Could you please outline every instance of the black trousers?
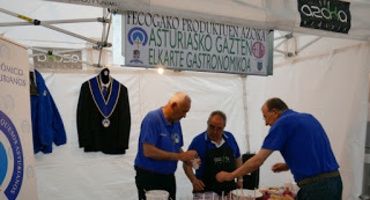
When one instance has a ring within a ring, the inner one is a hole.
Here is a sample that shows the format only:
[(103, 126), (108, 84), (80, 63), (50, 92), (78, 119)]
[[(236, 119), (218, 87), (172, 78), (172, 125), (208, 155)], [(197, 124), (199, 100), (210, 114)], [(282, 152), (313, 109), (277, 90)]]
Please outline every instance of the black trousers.
[(139, 200), (146, 200), (145, 193), (145, 191), (154, 190), (163, 190), (168, 191), (170, 195), (170, 199), (175, 200), (176, 198), (176, 182), (174, 174), (161, 174), (149, 171), (135, 166), (136, 173), (135, 180), (136, 185), (138, 192)]

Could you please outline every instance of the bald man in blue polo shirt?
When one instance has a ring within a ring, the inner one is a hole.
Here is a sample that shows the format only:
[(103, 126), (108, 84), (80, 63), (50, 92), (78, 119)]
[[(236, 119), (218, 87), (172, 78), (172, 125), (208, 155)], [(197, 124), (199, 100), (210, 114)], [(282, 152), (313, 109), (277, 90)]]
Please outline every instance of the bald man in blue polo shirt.
[(191, 106), (191, 99), (186, 93), (180, 92), (176, 92), (170, 99), (166, 105), (158, 109), (152, 111), (147, 114), (142, 121), (138, 146), (138, 152), (135, 159), (135, 167), (136, 173), (135, 180), (138, 191), (138, 195), (140, 200), (146, 199), (145, 195), (145, 191), (154, 190), (165, 190), (169, 192), (171, 199), (176, 200), (176, 182), (174, 174), (177, 168), (177, 162), (179, 161), (187, 162), (197, 157), (196, 151), (188, 151), (184, 152), (182, 149), (183, 143), (183, 138), (180, 120), (185, 117)]
[(317, 119), (310, 114), (297, 112), (292, 110), (279, 98), (270, 98), (262, 107), (262, 111), (266, 125), (271, 126), (270, 130), (263, 143), (261, 150), (253, 157), (247, 161), (239, 168), (230, 173), (226, 172), (221, 172), (216, 175), (217, 180), (221, 182), (226, 181), (251, 172), (260, 167), (270, 154), (274, 151), (280, 151), (286, 163), (277, 163), (272, 166), (272, 171), (277, 172), (290, 170), (300, 189), (297, 195), (297, 200), (340, 200), (342, 195), (343, 186), (339, 171), (338, 170), (339, 166), (332, 151), (329, 140), (325, 131)]

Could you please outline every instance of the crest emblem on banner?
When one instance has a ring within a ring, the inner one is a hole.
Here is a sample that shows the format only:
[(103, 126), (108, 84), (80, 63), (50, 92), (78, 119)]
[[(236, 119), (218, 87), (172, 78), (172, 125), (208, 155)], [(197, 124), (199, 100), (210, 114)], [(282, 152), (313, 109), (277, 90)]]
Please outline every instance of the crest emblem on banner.
[(4, 147), (4, 146), (0, 140), (0, 186), (1, 186), (5, 178), (7, 171), (8, 160), (5, 148)]
[(8, 200), (15, 200), (17, 197), (22, 187), (24, 170), (24, 161), (22, 147), (20, 139), (17, 131), (15, 127), (10, 118), (5, 115), (1, 110), (0, 113), (0, 138), (4, 138), (3, 142), (0, 142), (0, 178), (1, 196), (5, 195)]
[(252, 50), (254, 57), (258, 58), (258, 59), (262, 58), (265, 54), (266, 51), (265, 48), (264, 44), (260, 42), (254, 42), (252, 46)]
[(146, 45), (148, 41), (148, 36), (146, 32), (143, 28), (139, 27), (134, 27), (128, 31), (128, 40), (131, 45), (134, 46), (133, 52), (132, 56), (133, 54), (132, 60), (131, 58), (130, 63), (138, 63), (143, 64), (143, 62), (140, 57), (140, 47)]

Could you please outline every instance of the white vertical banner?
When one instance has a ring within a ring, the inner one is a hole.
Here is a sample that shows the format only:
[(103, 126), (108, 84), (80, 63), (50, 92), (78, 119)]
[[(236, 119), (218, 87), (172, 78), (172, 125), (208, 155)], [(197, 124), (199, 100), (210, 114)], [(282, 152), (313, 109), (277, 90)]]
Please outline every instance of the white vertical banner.
[(37, 200), (36, 180), (34, 166), (34, 159), (32, 143), (32, 133), (30, 107), (30, 103), (29, 68), (27, 52), (25, 48), (17, 44), (0, 37), (0, 200)]

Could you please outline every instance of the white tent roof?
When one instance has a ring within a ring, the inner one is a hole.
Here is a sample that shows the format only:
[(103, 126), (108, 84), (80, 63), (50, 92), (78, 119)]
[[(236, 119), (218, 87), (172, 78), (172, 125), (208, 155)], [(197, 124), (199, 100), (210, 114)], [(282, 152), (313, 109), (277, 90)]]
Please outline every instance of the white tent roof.
[(366, 19), (370, 19), (370, 2), (363, 0), (350, 0), (350, 10), (352, 19), (351, 24), (351, 28), (348, 34), (342, 34), (331, 32), (312, 29), (303, 28), (299, 26), (300, 22), (300, 16), (298, 12), (297, 0), (185, 0), (187, 1), (179, 0), (101, 0), (97, 1), (75, 0), (48, 0), (51, 1), (64, 2), (78, 4), (98, 6), (111, 8), (120, 12), (130, 10), (143, 11), (147, 11), (176, 16), (201, 19), (223, 23), (240, 24), (258, 27), (305, 33), (330, 37), (336, 37), (366, 40), (370, 39), (370, 21)]

